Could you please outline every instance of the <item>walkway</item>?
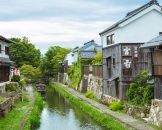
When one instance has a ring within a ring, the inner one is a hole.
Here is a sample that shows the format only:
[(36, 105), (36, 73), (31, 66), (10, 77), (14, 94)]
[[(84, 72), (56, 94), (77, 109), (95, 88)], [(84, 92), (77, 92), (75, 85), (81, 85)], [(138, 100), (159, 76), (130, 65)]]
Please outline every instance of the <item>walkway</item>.
[(112, 112), (114, 111), (109, 110), (107, 106), (97, 102), (88, 98), (87, 98), (82, 94), (62, 84), (58, 83), (55, 83), (59, 85), (63, 88), (63, 89), (72, 95), (78, 98), (87, 102), (91, 105), (98, 109), (101, 113), (104, 113), (110, 115), (119, 121), (127, 126), (131, 129), (142, 130), (155, 130), (152, 127), (145, 123), (139, 120), (135, 119), (132, 117), (128, 115), (122, 113), (116, 112)]

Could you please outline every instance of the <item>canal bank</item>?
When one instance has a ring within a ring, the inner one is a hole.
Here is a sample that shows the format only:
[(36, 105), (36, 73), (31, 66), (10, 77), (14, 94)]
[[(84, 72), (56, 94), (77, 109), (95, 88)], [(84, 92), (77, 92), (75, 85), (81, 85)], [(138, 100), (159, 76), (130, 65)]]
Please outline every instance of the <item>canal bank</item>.
[[(59, 83), (55, 83), (54, 88), (61, 94), (67, 98), (74, 102), (82, 102), (82, 103), (84, 106), (81, 106), (82, 110), (86, 112), (91, 116), (93, 116), (95, 120), (97, 120), (98, 123), (107, 127), (107, 128), (116, 130), (127, 129), (145, 130), (155, 130), (147, 124), (139, 120), (132, 118), (132, 117), (122, 113), (116, 112), (114, 112), (108, 109), (108, 107), (104, 105), (92, 100), (87, 98), (83, 95), (72, 89), (64, 85)], [(89, 110), (85, 109), (85, 107), (87, 107), (88, 104)], [(101, 119), (103, 115), (104, 117), (105, 118)], [(91, 110), (95, 110), (93, 111), (91, 113)], [(99, 114), (98, 116), (94, 114)], [(76, 101), (73, 101), (74, 100)], [(76, 104), (77, 106), (77, 103)], [(85, 104), (87, 105), (84, 105)]]
[(95, 122), (97, 121), (94, 120), (87, 114), (82, 111), (75, 105), (70, 101), (59, 93), (52, 87), (50, 86), (46, 86), (46, 94), (44, 95), (44, 99), (45, 105), (41, 114), (40, 127), (36, 129), (39, 130), (107, 130), (107, 128), (103, 127), (102, 127)]

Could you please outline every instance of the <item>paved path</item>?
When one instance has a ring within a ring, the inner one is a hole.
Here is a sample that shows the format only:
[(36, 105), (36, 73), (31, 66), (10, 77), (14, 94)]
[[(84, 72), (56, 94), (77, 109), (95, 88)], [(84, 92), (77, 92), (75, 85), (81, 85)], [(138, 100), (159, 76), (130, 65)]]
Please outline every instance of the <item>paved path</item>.
[(116, 119), (124, 124), (131, 129), (140, 130), (155, 130), (152, 127), (145, 123), (139, 120), (135, 119), (132, 117), (126, 114), (121, 113), (117, 112), (116, 112), (109, 110), (107, 106), (97, 102), (88, 98), (87, 98), (82, 94), (62, 84), (58, 83), (55, 83), (61, 86), (64, 90), (76, 97), (87, 102), (89, 102), (87, 103), (95, 107), (96, 108), (102, 113), (110, 115)]

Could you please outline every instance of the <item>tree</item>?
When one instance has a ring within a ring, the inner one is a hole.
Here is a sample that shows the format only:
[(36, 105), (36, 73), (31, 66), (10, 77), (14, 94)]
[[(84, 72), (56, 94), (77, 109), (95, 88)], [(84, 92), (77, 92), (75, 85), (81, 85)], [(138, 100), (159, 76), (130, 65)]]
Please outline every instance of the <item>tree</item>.
[(102, 64), (102, 52), (97, 52), (97, 53), (95, 57), (92, 62), (93, 64), (97, 65)]
[(64, 48), (57, 46), (53, 46), (51, 47), (50, 47), (41, 62), (41, 65), (40, 65), (42, 73), (47, 76), (52, 76), (57, 74), (62, 68), (62, 66), (64, 62), (66, 54), (70, 52), (70, 49)]
[(30, 79), (36, 79), (40, 77), (41, 76), (41, 72), (39, 68), (34, 67), (31, 65), (23, 65), (20, 69), (21, 74), (24, 75), (25, 78)]
[(17, 67), (20, 67), (25, 64), (31, 65), (35, 67), (38, 67), (40, 62), (40, 58), (41, 54), (39, 49), (36, 49), (34, 45), (28, 41), (28, 38), (24, 37), (22, 38), (11, 38), (11, 40), (15, 43), (10, 43), (9, 48), (10, 48), (9, 51), (9, 55), (11, 60), (14, 61)]

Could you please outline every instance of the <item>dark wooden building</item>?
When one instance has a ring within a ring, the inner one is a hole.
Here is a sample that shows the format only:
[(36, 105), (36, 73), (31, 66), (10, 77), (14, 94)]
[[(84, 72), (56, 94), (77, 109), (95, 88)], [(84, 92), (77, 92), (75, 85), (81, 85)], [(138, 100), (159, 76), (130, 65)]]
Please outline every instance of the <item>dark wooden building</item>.
[(151, 69), (150, 68), (151, 72), (151, 73), (154, 78), (155, 83), (154, 92), (154, 98), (157, 99), (162, 99), (162, 34), (161, 32), (159, 33), (160, 35), (142, 45), (141, 48), (143, 51), (147, 52), (148, 56), (149, 54), (148, 60), (150, 61)]
[(10, 79), (11, 67), (13, 64), (13, 63), (9, 58), (9, 54), (8, 56), (9, 51), (8, 44), (13, 41), (11, 41), (7, 39), (2, 36), (0, 36), (0, 82), (2, 82), (9, 81)]
[[(157, 0), (152, 0), (144, 5), (130, 12), (128, 12), (124, 18), (100, 33), (102, 43), (103, 47), (103, 97), (113, 98), (122, 100), (126, 99), (126, 91), (128, 90), (130, 82), (131, 82), (133, 77), (137, 75), (140, 71), (145, 70), (151, 72), (149, 73), (159, 77), (162, 70), (161, 66), (161, 62), (160, 58), (155, 60), (155, 58), (160, 57), (161, 53), (159, 50), (151, 54), (148, 48), (144, 49), (140, 49), (140, 45), (141, 46), (147, 41), (154, 37), (158, 36), (160, 31), (162, 30), (162, 11), (160, 6)], [(160, 80), (158, 77), (154, 80)], [(151, 57), (154, 57), (153, 62)], [(152, 66), (152, 62), (155, 64)]]

